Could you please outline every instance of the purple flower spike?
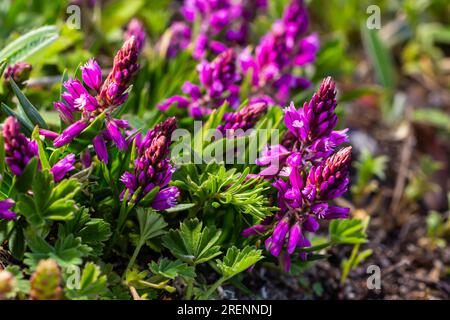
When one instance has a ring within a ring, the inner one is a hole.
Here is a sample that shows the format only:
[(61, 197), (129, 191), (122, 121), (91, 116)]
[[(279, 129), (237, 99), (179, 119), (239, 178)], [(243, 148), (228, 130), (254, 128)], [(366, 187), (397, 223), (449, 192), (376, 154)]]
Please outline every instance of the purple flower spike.
[(60, 181), (65, 177), (66, 173), (67, 173), (75, 169), (74, 165), (75, 161), (75, 154), (71, 153), (55, 164), (50, 170), (50, 171), (53, 175), (55, 183)]
[(13, 65), (9, 65), (6, 69), (4, 73), (4, 78), (7, 82), (8, 81), (12, 78), (20, 88), (23, 86), (25, 81), (27, 81), (32, 70), (32, 66), (30, 64), (23, 62), (18, 62)]
[[(137, 198), (137, 202), (155, 187), (166, 187), (172, 176), (174, 169), (171, 165), (169, 159), (169, 149), (171, 142), (171, 136), (176, 127), (176, 120), (172, 117), (160, 124), (156, 125), (154, 129), (148, 131), (145, 137), (141, 139), (139, 135), (136, 138), (137, 155), (134, 164), (134, 172), (126, 172), (122, 175), (121, 180), (129, 191), (130, 197), (139, 187), (143, 187)], [(162, 208), (167, 209), (169, 205), (175, 205), (178, 190), (170, 187), (160, 190), (152, 205), (155, 209)]]
[(153, 209), (157, 210), (164, 210), (173, 207), (177, 204), (177, 199), (179, 195), (179, 192), (177, 187), (171, 186), (173, 187), (168, 187), (161, 190), (160, 190), (150, 204)]
[(217, 129), (223, 133), (227, 133), (227, 131), (234, 132), (232, 131), (240, 129), (245, 131), (254, 127), (257, 122), (266, 111), (267, 109), (267, 103), (258, 103), (252, 104), (243, 108), (237, 112), (233, 113), (229, 113), (225, 114), (222, 120), (223, 124), (219, 125)]
[[(271, 254), (277, 256), (282, 253), (282, 249), (286, 244), (286, 251), (281, 258), (285, 260), (285, 266), (289, 263), (291, 254), (298, 248), (310, 247), (311, 244), (304, 232), (316, 233), (319, 228), (319, 219), (327, 220), (348, 218), (350, 209), (331, 205), (330, 200), (343, 195), (347, 190), (349, 182), (349, 166), (352, 147), (344, 147), (335, 153), (335, 148), (348, 141), (347, 133), (348, 129), (333, 131), (338, 121), (335, 113), (336, 101), (336, 91), (334, 81), (330, 78), (326, 78), (318, 90), (313, 96), (310, 102), (306, 102), (303, 107), (297, 110), (292, 102), (285, 110), (284, 121), (288, 131), (283, 137), (281, 145), (266, 147), (255, 164), (268, 167), (260, 172), (260, 176), (269, 172), (266, 178), (276, 177), (273, 185), (278, 191), (276, 199), (279, 211), (268, 219), (264, 226), (264, 235), (272, 230), (272, 235), (267, 238), (265, 242), (266, 248)], [(245, 229), (245, 234), (254, 234), (252, 230), (257, 226)], [(300, 252), (299, 256), (302, 260), (306, 260), (307, 256), (306, 252)], [(295, 33), (295, 28), (289, 32)]]
[(65, 129), (54, 141), (54, 146), (57, 148), (61, 147), (69, 143), (79, 135), (88, 125), (87, 123), (81, 121), (77, 121)]
[(102, 72), (99, 65), (98, 64), (94, 59), (90, 59), (85, 65), (81, 67), (82, 74), (82, 78), (85, 84), (91, 88), (93, 90), (98, 93), (100, 89), (102, 82)]
[(109, 106), (118, 106), (124, 102), (129, 95), (125, 92), (128, 88), (134, 73), (138, 70), (139, 66), (137, 62), (139, 54), (139, 50), (137, 41), (135, 37), (131, 36), (124, 44), (115, 56), (112, 70), (103, 84), (99, 95), (100, 99), (103, 103), (104, 107)]
[(3, 200), (0, 200), (0, 219), (11, 220), (15, 220), (17, 216), (18, 215), (14, 212), (10, 211), (10, 210), (14, 205), (15, 204), (13, 200), (11, 199), (7, 199)]
[(317, 198), (324, 200), (329, 200), (340, 196), (347, 191), (348, 181), (348, 168), (352, 147), (347, 147), (340, 150), (319, 165), (312, 167), (308, 177), (307, 183), (314, 186), (318, 191)]
[(31, 159), (32, 158), (38, 156), (37, 145), (35, 141), (31, 141), (24, 135), (20, 131), (20, 123), (13, 117), (8, 117), (5, 121), (3, 127), (3, 132), (5, 152), (5, 160), (13, 174), (18, 176), (22, 174), (23, 171)]

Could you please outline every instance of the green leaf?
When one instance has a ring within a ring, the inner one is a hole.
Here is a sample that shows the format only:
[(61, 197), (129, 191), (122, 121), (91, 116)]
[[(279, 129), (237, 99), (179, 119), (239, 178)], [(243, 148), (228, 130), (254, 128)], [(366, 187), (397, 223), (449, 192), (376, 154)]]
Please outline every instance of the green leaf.
[(193, 267), (186, 264), (179, 260), (172, 261), (166, 258), (162, 258), (157, 264), (154, 260), (149, 264), (149, 268), (151, 272), (155, 275), (159, 275), (163, 277), (171, 279), (175, 279), (176, 277), (180, 276), (188, 278), (193, 278), (196, 276), (195, 271)]
[(6, 60), (8, 64), (12, 64), (16, 62), (25, 60), (28, 57), (54, 42), (58, 37), (58, 29), (54, 26), (44, 26), (29, 32), (15, 40), (5, 47), (0, 51), (0, 61)]
[(270, 206), (266, 192), (270, 187), (267, 182), (261, 179), (247, 179), (249, 168), (238, 174), (235, 168), (226, 171), (225, 165), (212, 162), (206, 165), (197, 166), (193, 164), (183, 165), (174, 174), (173, 184), (181, 189), (190, 193), (191, 198), (196, 205), (205, 208), (212, 206), (216, 208), (221, 207), (233, 207), (237, 212), (250, 215), (259, 220), (260, 220), (278, 209)]
[(16, 180), (15, 184), (15, 188), (20, 192), (24, 192), (28, 191), (35, 178), (38, 166), (38, 159), (34, 156), (29, 162), (25, 168), (22, 173)]
[[(47, 220), (58, 220), (62, 221), (71, 219), (77, 210), (76, 203), (73, 198), (80, 189), (81, 183), (75, 179), (65, 179), (55, 185), (52, 174), (47, 170), (43, 170), (36, 173), (35, 179), (30, 179), (33, 196), (26, 194), (21, 194), (17, 205), (21, 214), (26, 218), (28, 222), (36, 228), (43, 227)], [(24, 190), (29, 190), (29, 186)]]
[(80, 300), (88, 300), (96, 299), (107, 291), (107, 276), (101, 274), (100, 268), (92, 262), (88, 262), (85, 266), (82, 273), (80, 280), (79, 287), (71, 289), (66, 289), (66, 294), (69, 299)]
[(18, 293), (28, 294), (30, 289), (30, 282), (29, 280), (24, 278), (24, 276), (20, 267), (16, 265), (10, 265), (5, 268), (5, 270), (11, 273), (14, 277), (14, 282), (13, 291), (9, 293), (6, 297), (9, 299), (13, 299)]
[(174, 256), (192, 265), (203, 263), (215, 257), (221, 253), (220, 246), (216, 245), (221, 233), (213, 227), (206, 227), (202, 228), (202, 223), (197, 219), (189, 219), (180, 224), (180, 229), (176, 230), (171, 229), (163, 238), (163, 245), (171, 251)]
[(395, 85), (395, 80), (394, 73), (395, 69), (390, 51), (386, 48), (384, 44), (379, 37), (378, 30), (371, 29), (367, 28), (365, 24), (361, 24), (361, 33), (363, 42), (367, 53), (373, 65), (374, 71), (380, 84), (386, 88), (394, 91)]
[(359, 219), (337, 219), (330, 222), (329, 231), (332, 243), (337, 244), (359, 244), (367, 242), (367, 237), (365, 233), (365, 226), (363, 221)]
[(1, 108), (2, 110), (6, 115), (15, 117), (19, 122), (21, 126), (21, 130), (26, 136), (30, 136), (33, 130), (33, 127), (28, 120), (23, 117), (12, 110), (12, 109), (2, 102), (1, 104)]
[(165, 232), (164, 228), (168, 225), (164, 220), (161, 215), (150, 209), (138, 208), (137, 211), (137, 215), (139, 226), (140, 233), (139, 235), (141, 244), (153, 238), (164, 234)]
[(222, 261), (216, 259), (217, 265), (220, 270), (225, 278), (230, 278), (246, 270), (252, 266), (263, 258), (261, 250), (258, 250), (254, 247), (247, 246), (241, 250), (234, 246), (227, 250), (226, 254)]
[(182, 211), (189, 209), (195, 206), (197, 204), (193, 203), (180, 203), (173, 207), (165, 210), (165, 211), (170, 213)]
[(442, 110), (437, 109), (433, 108), (422, 108), (414, 110), (413, 115), (413, 119), (415, 122), (428, 124), (440, 129), (444, 130), (446, 133), (450, 134), (450, 117), (447, 113)]
[(32, 133), (31, 138), (37, 143), (38, 147), (39, 158), (41, 165), (43, 169), (51, 169), (51, 167), (48, 161), (47, 155), (46, 155), (42, 141), (39, 134), (39, 128), (40, 127), (36, 126)]
[(31, 250), (31, 252), (25, 253), (25, 258), (24, 263), (28, 265), (31, 269), (35, 269), (40, 260), (51, 258), (55, 260), (60, 266), (65, 267), (73, 265), (81, 265), (83, 257), (88, 256), (92, 249), (88, 246), (83, 244), (80, 237), (75, 238), (73, 234), (66, 236), (59, 235), (54, 247), (49, 244), (41, 237), (37, 235), (31, 235), (26, 237), (27, 243)]
[(38, 111), (31, 103), (28, 99), (22, 92), (12, 78), (11, 77), (10, 82), (11, 86), (18, 99), (20, 104), (29, 120), (33, 125), (37, 125), (41, 128), (48, 129), (48, 126)]

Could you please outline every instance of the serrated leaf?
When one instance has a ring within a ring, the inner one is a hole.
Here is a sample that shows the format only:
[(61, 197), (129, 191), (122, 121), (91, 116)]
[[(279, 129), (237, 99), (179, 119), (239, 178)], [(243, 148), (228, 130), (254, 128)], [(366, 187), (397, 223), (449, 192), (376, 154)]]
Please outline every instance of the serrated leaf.
[(88, 255), (92, 249), (88, 246), (83, 244), (80, 237), (75, 238), (72, 234), (67, 236), (63, 236), (59, 235), (54, 247), (52, 246), (41, 237), (37, 235), (29, 236), (26, 237), (27, 243), (31, 250), (31, 252), (26, 252), (24, 263), (31, 267), (34, 270), (40, 260), (51, 258), (55, 260), (60, 266), (65, 267), (73, 265), (80, 265), (82, 262), (82, 258)]
[(166, 258), (162, 258), (157, 264), (154, 260), (149, 264), (149, 268), (151, 272), (155, 275), (159, 275), (170, 279), (174, 279), (179, 276), (190, 278), (194, 278), (196, 275), (193, 267), (186, 264), (179, 260), (172, 261)]
[(202, 228), (202, 223), (197, 219), (189, 219), (180, 224), (180, 229), (175, 230), (171, 229), (163, 238), (163, 245), (167, 248), (178, 258), (190, 264), (199, 264), (210, 260), (220, 254), (221, 254), (220, 247), (216, 244), (220, 236), (221, 232), (212, 227), (213, 228), (206, 227)]
[(79, 287), (72, 289), (66, 289), (66, 294), (68, 298), (76, 300), (80, 300), (95, 299), (107, 291), (107, 276), (101, 274), (100, 268), (92, 262), (88, 262), (85, 266), (82, 273), (80, 280)]
[(161, 215), (150, 209), (138, 208), (137, 211), (137, 216), (139, 225), (140, 235), (139, 233), (140, 242), (144, 243), (149, 240), (153, 238), (164, 234), (165, 232), (164, 228), (168, 225), (164, 220)]
[(226, 254), (222, 261), (216, 259), (217, 266), (221, 271), (224, 277), (230, 278), (246, 270), (252, 266), (263, 258), (261, 250), (259, 250), (254, 247), (247, 246), (241, 250), (234, 246), (227, 250)]

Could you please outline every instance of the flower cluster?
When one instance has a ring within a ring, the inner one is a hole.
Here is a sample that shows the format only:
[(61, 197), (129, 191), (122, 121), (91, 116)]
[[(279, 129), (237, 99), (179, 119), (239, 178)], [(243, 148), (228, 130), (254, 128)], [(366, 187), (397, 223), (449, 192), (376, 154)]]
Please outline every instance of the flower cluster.
[(267, 104), (263, 102), (258, 102), (247, 106), (236, 112), (229, 113), (225, 113), (222, 120), (222, 124), (218, 126), (218, 130), (225, 134), (230, 131), (232, 132), (240, 129), (244, 131), (253, 128), (256, 123), (260, 118), (267, 110)]
[[(236, 45), (242, 46), (246, 44), (249, 38), (250, 24), (256, 16), (259, 11), (264, 11), (267, 7), (267, 0), (241, 0), (237, 1), (229, 0), (185, 0), (181, 9), (185, 22), (176, 22), (171, 26), (170, 31), (172, 35), (170, 49), (167, 55), (172, 56), (177, 55), (175, 49), (185, 49), (192, 41), (194, 45), (193, 57), (199, 60), (204, 59), (209, 50), (216, 55)], [(196, 21), (200, 22), (199, 32), (193, 40), (192, 38), (192, 32), (188, 31)]]
[[(257, 165), (271, 165), (259, 174), (275, 177), (273, 184), (278, 191), (277, 203), (280, 211), (262, 223), (251, 227), (244, 231), (245, 236), (261, 233), (268, 234), (272, 233), (265, 241), (266, 248), (273, 256), (280, 256), (286, 246), (283, 256), (286, 270), (290, 268), (290, 255), (298, 248), (309, 247), (311, 244), (304, 232), (316, 232), (319, 227), (318, 220), (344, 218), (348, 217), (349, 209), (330, 205), (329, 201), (343, 195), (349, 186), (348, 169), (352, 147), (343, 148), (333, 154), (335, 148), (342, 143), (347, 141), (346, 130), (340, 131), (332, 131), (337, 123), (337, 117), (334, 111), (336, 104), (336, 95), (335, 84), (331, 78), (326, 78), (319, 89), (314, 95), (310, 102), (306, 102), (303, 108), (297, 111), (293, 105), (285, 109), (285, 123), (289, 131), (287, 133), (289, 144), (272, 146), (264, 151), (262, 157), (257, 160)], [(299, 253), (302, 259), (306, 258), (306, 253)]]
[(31, 159), (38, 156), (38, 148), (35, 141), (30, 141), (25, 135), (20, 132), (20, 123), (13, 117), (8, 117), (5, 121), (3, 127), (3, 132), (5, 152), (5, 160), (11, 171), (15, 176), (20, 176)]
[(4, 73), (4, 79), (7, 81), (12, 78), (18, 85), (18, 86), (22, 86), (25, 81), (28, 80), (30, 73), (32, 70), (32, 66), (29, 64), (25, 62), (18, 62), (13, 65), (9, 65), (6, 69)]
[(241, 78), (236, 66), (236, 55), (234, 50), (230, 49), (220, 54), (213, 62), (203, 61), (197, 67), (201, 87), (190, 82), (186, 81), (182, 87), (182, 91), (190, 97), (176, 95), (166, 100), (158, 106), (160, 110), (166, 110), (175, 103), (180, 108), (188, 108), (192, 117), (199, 118), (210, 113), (212, 109), (220, 107), (224, 102), (228, 102), (232, 107), (236, 107), (238, 103), (240, 90), (238, 83)]
[[(5, 160), (13, 174), (20, 177), (31, 158), (35, 157), (39, 158), (38, 147), (36, 141), (30, 141), (25, 135), (20, 132), (20, 123), (13, 117), (8, 117), (5, 121), (3, 130), (5, 153)], [(75, 158), (75, 154), (69, 154), (55, 164), (50, 170), (54, 178), (55, 182), (58, 182), (64, 178), (66, 174), (74, 169)]]
[(171, 136), (176, 127), (176, 121), (174, 117), (166, 119), (163, 123), (156, 125), (154, 129), (148, 131), (143, 140), (138, 133), (135, 139), (137, 154), (134, 164), (134, 172), (125, 172), (120, 180), (125, 184), (126, 190), (122, 193), (122, 197), (128, 189), (128, 196), (131, 197), (134, 193), (139, 192), (136, 196), (136, 202), (141, 199), (156, 187), (160, 188), (158, 192), (150, 204), (154, 209), (159, 210), (167, 209), (176, 205), (176, 200), (179, 195), (179, 190), (175, 187), (167, 187), (170, 180), (175, 169), (170, 163), (169, 154), (169, 149), (171, 142)]
[(0, 200), (0, 221), (1, 219), (10, 220), (14, 220), (17, 216), (18, 215), (14, 212), (10, 211), (10, 210), (14, 205), (15, 204), (13, 200), (11, 199), (6, 199), (4, 200)]
[(296, 75), (291, 71), (296, 67), (301, 67), (306, 65), (315, 61), (316, 55), (319, 48), (319, 42), (317, 34), (306, 35), (308, 28), (308, 16), (306, 8), (302, 0), (292, 0), (290, 4), (286, 7), (282, 18), (274, 23), (270, 32), (263, 37), (258, 45), (255, 49), (253, 56), (248, 48), (240, 55), (240, 61), (243, 72), (252, 71), (252, 84), (254, 87), (254, 99), (259, 100), (264, 100), (273, 104), (285, 104), (290, 95), (291, 90), (308, 87), (310, 84), (308, 80), (302, 77)]
[[(128, 123), (123, 120), (112, 118), (111, 111), (125, 102), (128, 96), (127, 91), (133, 76), (139, 67), (137, 63), (141, 43), (132, 35), (124, 44), (115, 57), (112, 70), (102, 84), (102, 72), (96, 60), (90, 60), (81, 68), (83, 81), (90, 91), (77, 79), (70, 79), (63, 84), (66, 91), (62, 95), (63, 101), (56, 102), (54, 106), (59, 112), (62, 120), (69, 125), (59, 136), (54, 139), (54, 146), (58, 148), (70, 143), (93, 121), (103, 112), (105, 112), (105, 124), (106, 130), (99, 132), (92, 142), (99, 159), (108, 163), (108, 155), (105, 142), (112, 141), (121, 150), (126, 149), (126, 141), (121, 131), (128, 128)], [(55, 138), (48, 135), (49, 138)]]

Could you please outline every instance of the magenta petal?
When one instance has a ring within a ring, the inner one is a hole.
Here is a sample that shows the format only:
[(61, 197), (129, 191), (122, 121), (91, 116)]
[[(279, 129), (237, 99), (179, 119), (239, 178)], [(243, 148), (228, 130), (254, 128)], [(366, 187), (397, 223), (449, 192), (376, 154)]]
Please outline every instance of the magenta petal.
[(96, 153), (99, 160), (105, 162), (107, 165), (108, 161), (108, 154), (105, 141), (103, 137), (100, 135), (99, 135), (95, 137), (92, 142), (93, 142), (94, 149)]

